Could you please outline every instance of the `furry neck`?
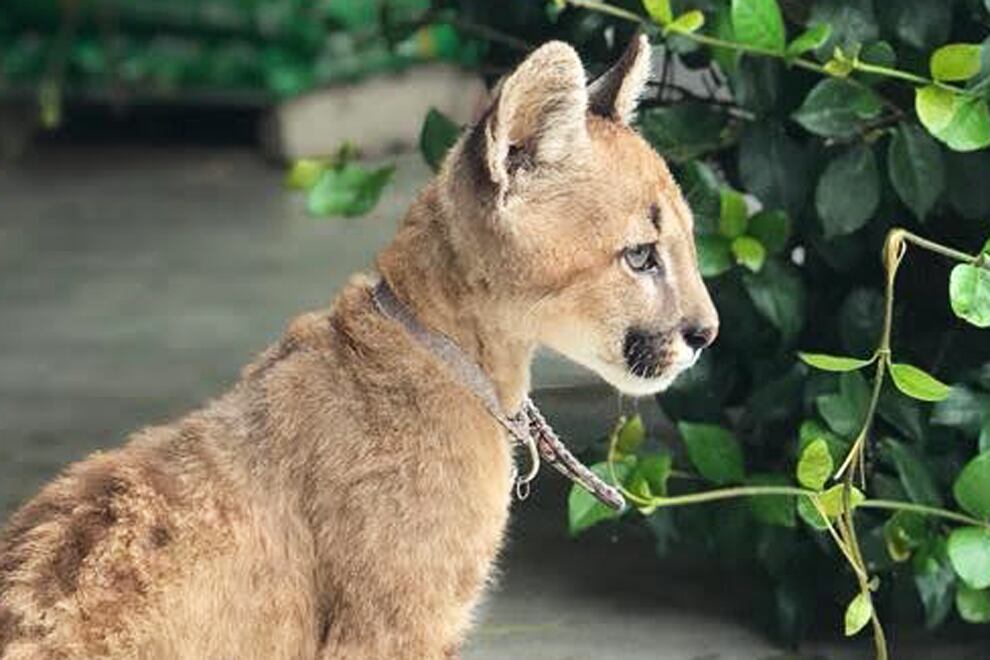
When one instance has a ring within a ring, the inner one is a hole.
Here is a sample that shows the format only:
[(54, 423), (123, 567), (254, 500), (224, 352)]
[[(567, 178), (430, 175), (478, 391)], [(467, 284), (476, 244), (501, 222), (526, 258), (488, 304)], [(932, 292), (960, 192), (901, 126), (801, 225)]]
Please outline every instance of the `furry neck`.
[(493, 383), (503, 411), (511, 415), (518, 410), (529, 389), (530, 371), (534, 342), (523, 335), (511, 302), (496, 297), (483, 277), (468, 278), (462, 259), (471, 257), (457, 254), (446, 229), (449, 221), (468, 221), (462, 218), (450, 220), (446, 217), (432, 185), (414, 203), (395, 238), (377, 257), (377, 268), (400, 300), (406, 304), (424, 326), (453, 340), (467, 356), (478, 364)]

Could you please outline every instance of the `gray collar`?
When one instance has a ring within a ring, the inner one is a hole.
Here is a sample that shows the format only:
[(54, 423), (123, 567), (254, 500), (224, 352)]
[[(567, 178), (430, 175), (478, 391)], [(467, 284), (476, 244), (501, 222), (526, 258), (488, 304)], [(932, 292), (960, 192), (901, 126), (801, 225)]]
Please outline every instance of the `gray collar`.
[(529, 484), (535, 477), (540, 465), (540, 457), (572, 481), (582, 486), (606, 505), (621, 512), (625, 507), (625, 499), (617, 488), (607, 484), (573, 456), (546, 421), (529, 397), (524, 398), (521, 409), (513, 415), (506, 415), (500, 406), (493, 382), (475, 361), (470, 359), (450, 337), (424, 327), (408, 307), (398, 297), (383, 277), (371, 292), (371, 298), (377, 310), (384, 316), (398, 323), (419, 343), (446, 366), (454, 378), (472, 392), (481, 402), (492, 417), (506, 429), (515, 442), (524, 446), (529, 450), (531, 461), (529, 472), (516, 476), (516, 492), (520, 499), (526, 498)]

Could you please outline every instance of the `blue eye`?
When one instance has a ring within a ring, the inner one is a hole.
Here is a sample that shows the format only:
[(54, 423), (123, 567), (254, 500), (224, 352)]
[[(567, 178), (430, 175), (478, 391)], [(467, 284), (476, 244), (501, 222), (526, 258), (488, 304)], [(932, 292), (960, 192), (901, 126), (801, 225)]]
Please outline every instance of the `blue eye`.
[(652, 273), (659, 272), (660, 266), (657, 255), (656, 245), (653, 243), (647, 243), (628, 247), (623, 250), (623, 257), (628, 265), (634, 272), (641, 273)]

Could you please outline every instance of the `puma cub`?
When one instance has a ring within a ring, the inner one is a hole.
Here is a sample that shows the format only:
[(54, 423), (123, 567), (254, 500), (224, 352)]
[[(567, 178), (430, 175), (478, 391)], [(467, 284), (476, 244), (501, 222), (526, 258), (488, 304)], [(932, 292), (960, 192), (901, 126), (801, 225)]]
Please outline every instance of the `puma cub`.
[(493, 383), (499, 406), (509, 414), (519, 409), (529, 389), (531, 357), (540, 344), (588, 367), (624, 393), (646, 396), (666, 388), (716, 336), (718, 318), (696, 267), (691, 214), (662, 159), (628, 126), (649, 71), (649, 44), (639, 36), (616, 65), (589, 86), (576, 51), (561, 42), (548, 43), (531, 54), (500, 86), (485, 115), (458, 140), (438, 177), (413, 202), (394, 239), (376, 258), (376, 275), (355, 275), (328, 308), (295, 318), (279, 340), (246, 368), (233, 389), (173, 424), (137, 431), (125, 445), (71, 466), (9, 519), (0, 539), (0, 658), (83, 658), (427, 660), (456, 657), (503, 540), (510, 505), (513, 456), (507, 434), (465, 383), (402, 325), (376, 308), (371, 293), (381, 277), (422, 326), (447, 336)]

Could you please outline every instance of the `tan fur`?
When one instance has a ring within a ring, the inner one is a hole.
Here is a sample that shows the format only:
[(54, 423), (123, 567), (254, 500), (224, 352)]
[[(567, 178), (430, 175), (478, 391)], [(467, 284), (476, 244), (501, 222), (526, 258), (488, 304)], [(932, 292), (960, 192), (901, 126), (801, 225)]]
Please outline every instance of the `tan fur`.
[[(456, 656), (500, 548), (509, 510), (512, 457), (506, 435), (468, 390), (399, 326), (373, 309), (370, 276), (356, 276), (327, 309), (298, 317), (227, 394), (174, 424), (140, 431), (124, 447), (75, 464), (12, 517), (0, 538), (0, 658), (302, 658), (435, 660)], [(689, 212), (663, 162), (624, 124), (588, 113), (588, 97), (577, 56), (563, 43), (538, 49), (508, 80), (484, 118), (454, 147), (441, 174), (413, 203), (393, 243), (378, 256), (377, 269), (424, 324), (453, 338), (492, 377), (505, 411), (515, 411), (529, 387), (529, 365), (534, 347), (543, 343), (587, 364), (628, 392), (657, 391), (685, 367), (679, 329), (688, 321), (713, 328), (717, 318), (696, 271)], [(623, 373), (622, 336), (632, 326), (658, 333), (657, 376), (647, 381)], [(668, 274), (651, 279), (634, 273), (622, 261), (625, 246), (657, 240)], [(650, 215), (651, 204), (659, 209), (659, 232)]]

